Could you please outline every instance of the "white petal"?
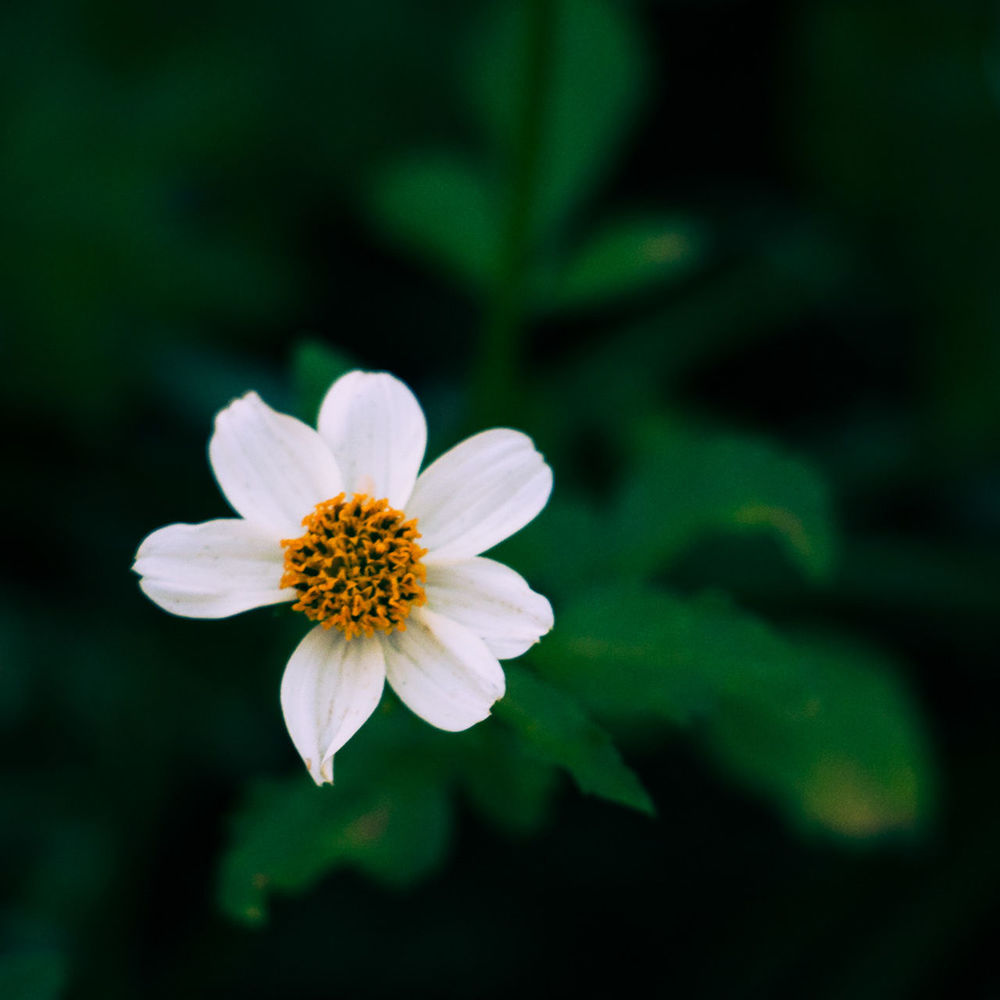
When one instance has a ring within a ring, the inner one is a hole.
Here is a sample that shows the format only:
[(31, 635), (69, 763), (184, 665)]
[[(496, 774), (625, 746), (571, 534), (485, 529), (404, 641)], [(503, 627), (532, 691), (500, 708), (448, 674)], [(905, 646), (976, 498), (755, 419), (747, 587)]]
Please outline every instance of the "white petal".
[(426, 588), (428, 608), (457, 622), (484, 639), (489, 648), (498, 659), (519, 656), (551, 629), (554, 621), (551, 605), (545, 597), (533, 591), (519, 574), (502, 563), (481, 556), (460, 563), (428, 566)]
[(287, 664), (282, 680), (280, 696), (284, 718), (293, 742), (316, 783), (332, 782), (332, 758), (369, 717), (378, 705), (385, 681), (385, 666), (382, 648), (378, 641), (360, 636), (348, 641), (339, 630), (315, 626), (301, 641)]
[(256, 393), (251, 392), (232, 403), (218, 414), (209, 448), (210, 461), (219, 485), (232, 507), (246, 519), (273, 530), (280, 539), (302, 535), (301, 520), (320, 502), (336, 496), (342, 489), (342, 478), (332, 454), (317, 432), (293, 417), (276, 412), (265, 404)]
[(511, 639), (507, 637), (485, 637), (484, 642), (492, 654), (499, 660), (504, 660), (519, 657), (538, 641), (537, 638), (530, 641), (525, 640)]
[(406, 631), (379, 637), (385, 651), (386, 672), (390, 684), (403, 702), (416, 714), (434, 726), (449, 731), (461, 731), (488, 717), (492, 704), (504, 695), (505, 681), (502, 668), (480, 638), (459, 624), (425, 609), (414, 609), (408, 618)]
[(494, 429), (475, 435), (446, 452), (420, 475), (406, 508), (407, 516), (418, 518), (422, 545), (430, 550), (425, 563), (456, 561), (478, 555), (517, 531), (534, 518), (545, 505), (552, 488), (552, 472), (527, 435), (508, 429)]
[(295, 599), (296, 591), (291, 588), (279, 588), (283, 567), (283, 551), (275, 534), (242, 519), (219, 519), (197, 524), (173, 524), (151, 533), (140, 545), (133, 568), (141, 576), (140, 587), (159, 606), (175, 614), (196, 618), (221, 618), (257, 607)]
[(366, 493), (377, 499), (387, 498), (392, 507), (403, 508), (412, 491), (426, 445), (426, 422), (419, 403), (406, 385), (390, 374), (353, 371), (336, 380), (321, 405), (318, 424), (319, 431), (335, 456), (343, 475), (345, 492)]

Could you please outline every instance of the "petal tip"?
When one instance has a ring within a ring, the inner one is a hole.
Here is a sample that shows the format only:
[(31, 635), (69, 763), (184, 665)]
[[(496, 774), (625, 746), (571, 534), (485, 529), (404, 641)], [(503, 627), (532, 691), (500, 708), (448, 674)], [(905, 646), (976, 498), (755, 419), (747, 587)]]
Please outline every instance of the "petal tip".
[(223, 408), (218, 412), (217, 417), (220, 416), (228, 410), (244, 402), (259, 399), (258, 393), (252, 389), (241, 394), (232, 396)]
[(241, 411), (266, 405), (258, 393), (254, 390), (250, 390), (240, 395), (232, 397), (227, 404), (216, 413), (214, 423), (216, 430), (226, 425), (235, 416)]
[(333, 756), (331, 755), (320, 761), (318, 768), (313, 766), (313, 758), (304, 758), (304, 763), (310, 775), (313, 779), (318, 788), (326, 784), (333, 785)]

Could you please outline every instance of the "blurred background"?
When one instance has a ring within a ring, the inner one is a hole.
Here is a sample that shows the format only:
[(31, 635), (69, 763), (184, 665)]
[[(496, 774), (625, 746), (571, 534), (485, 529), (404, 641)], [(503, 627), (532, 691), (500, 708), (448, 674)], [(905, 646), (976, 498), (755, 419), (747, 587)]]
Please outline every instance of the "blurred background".
[[(638, 986), (683, 997), (1000, 997), (994, 952), (1000, 905), (996, 629), (1000, 604), (1000, 21), (995, 3), (696, 0), (361, 0), (135, 5), (112, 0), (7, 0), (0, 12), (0, 348), (8, 545), (0, 606), (0, 994), (12, 998), (522, 996)], [(128, 568), (140, 539), (160, 525), (227, 515), (205, 455), (213, 414), (245, 389), (310, 422), (329, 381), (350, 366), (390, 370), (410, 383), (428, 412), (431, 457), (483, 425), (526, 429), (554, 465), (556, 492), (544, 514), (497, 553), (554, 602), (556, 630), (508, 672), (510, 694), (487, 722), (462, 735), (437, 733), (391, 698), (338, 757), (338, 784), (317, 791), (300, 765), (279, 714), (279, 676), (305, 624), (285, 608), (208, 622), (171, 618), (142, 597)]]

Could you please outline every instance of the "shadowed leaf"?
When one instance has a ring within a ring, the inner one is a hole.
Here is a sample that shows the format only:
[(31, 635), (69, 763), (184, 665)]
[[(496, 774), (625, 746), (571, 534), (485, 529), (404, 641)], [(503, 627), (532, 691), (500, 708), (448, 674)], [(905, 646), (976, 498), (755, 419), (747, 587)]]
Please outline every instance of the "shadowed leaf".
[(450, 810), (445, 789), (441, 784), (407, 769), (407, 778), (379, 786), (318, 788), (303, 774), (288, 779), (263, 781), (252, 786), (234, 820), (234, 840), (223, 856), (218, 890), (220, 905), (228, 915), (243, 922), (256, 923), (265, 920), (267, 899), (272, 891), (291, 892), (304, 890), (331, 871), (344, 866), (356, 868), (389, 885), (406, 885), (433, 870), (445, 850), (450, 824)]
[(395, 164), (377, 176), (371, 190), (371, 216), (377, 227), (390, 239), (476, 290), (483, 290), (489, 286), (495, 264), (500, 223), (496, 196), (491, 186), (472, 166), (451, 155), (442, 153), (413, 158)]
[(699, 433), (657, 424), (647, 426), (638, 438), (634, 474), (628, 481), (618, 519), (622, 548), (628, 551), (630, 563), (650, 569), (669, 561), (701, 535), (722, 532), (766, 531), (776, 537), (805, 574), (814, 579), (830, 575), (834, 551), (833, 525), (826, 482), (805, 462), (786, 454), (769, 442), (735, 434)]
[(658, 718), (676, 724), (693, 724), (707, 751), (749, 787), (770, 797), (791, 819), (841, 835), (862, 838), (890, 831), (916, 829), (931, 810), (933, 775), (920, 717), (897, 674), (875, 653), (816, 639), (792, 641), (749, 614), (713, 596), (689, 601), (651, 590), (619, 587), (596, 592), (562, 610), (558, 627), (533, 655), (542, 672), (574, 693), (598, 717), (625, 723)]
[(532, 750), (544, 760), (566, 768), (583, 793), (593, 794), (650, 814), (655, 813), (655, 806), (635, 774), (626, 766), (607, 733), (589, 718), (571, 698), (516, 666), (508, 664), (505, 669), (507, 676), (507, 695), (495, 706), (494, 713), (521, 736)]
[(558, 778), (557, 767), (542, 763), (516, 732), (500, 726), (483, 725), (474, 727), (463, 735), (465, 744), (455, 752), (454, 760), (458, 767), (462, 787), (472, 804), (489, 823), (514, 834), (524, 835), (538, 831), (549, 816), (552, 797)]
[(541, 304), (550, 308), (586, 308), (642, 290), (648, 287), (674, 281), (688, 274), (701, 261), (704, 251), (705, 236), (701, 228), (690, 220), (675, 218), (641, 218), (618, 221), (597, 232), (573, 255), (553, 285), (549, 295)]

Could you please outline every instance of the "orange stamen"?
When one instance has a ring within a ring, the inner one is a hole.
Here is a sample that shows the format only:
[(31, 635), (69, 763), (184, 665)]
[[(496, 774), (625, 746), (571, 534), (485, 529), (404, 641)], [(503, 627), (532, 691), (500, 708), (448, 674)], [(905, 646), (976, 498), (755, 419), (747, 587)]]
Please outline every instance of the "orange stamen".
[(300, 593), (299, 600), (292, 606), (327, 629), (336, 626), (348, 641), (355, 636), (406, 630), (405, 620), (412, 606), (427, 602), (423, 587), (427, 572), (420, 560), (428, 551), (417, 546), (416, 519), (406, 521), (403, 512), (389, 507), (387, 499), (375, 500), (364, 494), (356, 494), (348, 501), (343, 493), (319, 504), (301, 521), (307, 532), (300, 538), (283, 540), (285, 571), (279, 586), (296, 588)]

